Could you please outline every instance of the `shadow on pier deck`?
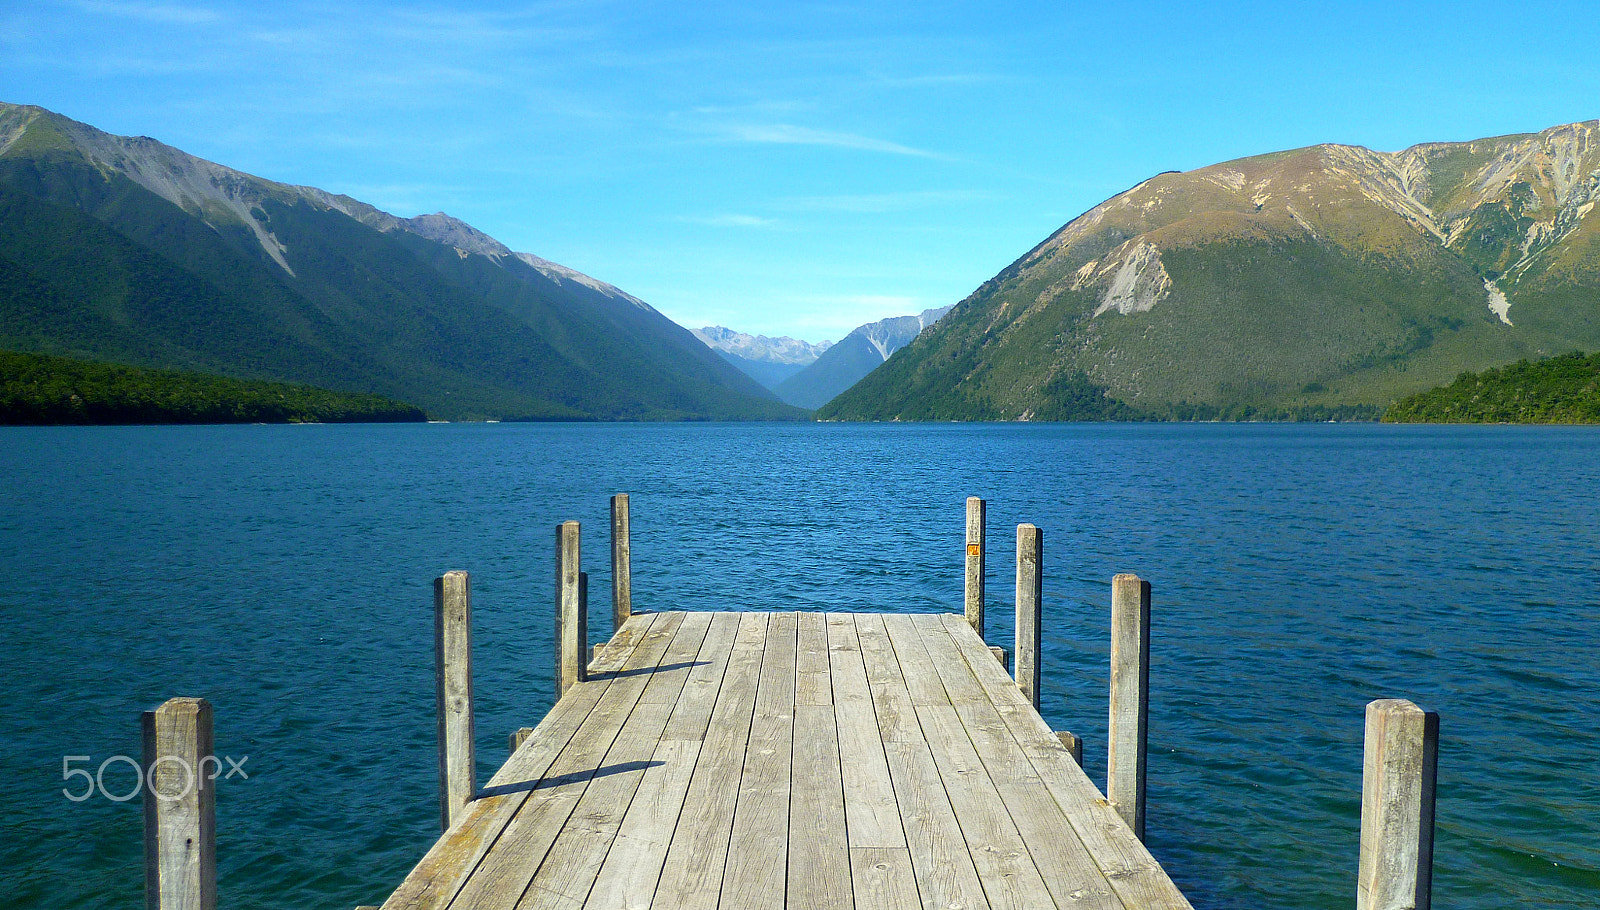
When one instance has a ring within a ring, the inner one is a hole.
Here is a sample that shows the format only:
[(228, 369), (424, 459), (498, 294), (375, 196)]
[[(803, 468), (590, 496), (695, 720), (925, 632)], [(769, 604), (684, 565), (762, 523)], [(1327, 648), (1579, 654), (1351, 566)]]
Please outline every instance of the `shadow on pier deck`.
[(664, 612), (631, 616), (591, 666), (587, 681), (575, 683), (383, 906), (399, 908), (860, 908), (1187, 908), (1188, 903), (1120, 817), (1110, 807), (965, 619), (958, 615)]

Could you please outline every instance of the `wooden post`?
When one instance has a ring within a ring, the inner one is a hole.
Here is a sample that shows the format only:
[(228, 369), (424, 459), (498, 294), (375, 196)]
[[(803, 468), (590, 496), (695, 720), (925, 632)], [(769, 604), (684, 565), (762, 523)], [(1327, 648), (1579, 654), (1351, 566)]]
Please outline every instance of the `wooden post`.
[(580, 569), (580, 524), (576, 521), (568, 521), (558, 526), (556, 532), (557, 549), (556, 562), (557, 608), (557, 683), (558, 699), (573, 685), (587, 680), (587, 664), (585, 652), (587, 643), (586, 612), (583, 608), (583, 584)]
[(1017, 529), (1015, 681), (1035, 708), (1039, 707), (1042, 592), (1042, 531), (1032, 524), (1021, 524)]
[(172, 698), (156, 709), (142, 714), (146, 891), (146, 910), (216, 910), (215, 823), (215, 767), (212, 706), (200, 698)]
[(1142, 842), (1144, 835), (1149, 652), (1150, 584), (1135, 575), (1119, 574), (1113, 579), (1109, 731), (1108, 742), (1107, 799)]
[(1082, 739), (1071, 732), (1059, 731), (1055, 733), (1058, 739), (1069, 752), (1078, 766), (1082, 766)]
[(533, 729), (528, 727), (522, 727), (510, 734), (508, 741), (509, 750), (513, 755), (521, 746), (533, 733)]
[(1429, 910), (1431, 902), (1431, 876), (1438, 735), (1438, 715), (1403, 699), (1379, 699), (1368, 704), (1365, 715), (1365, 736), (1357, 908), (1363, 910)]
[(968, 497), (966, 507), (965, 610), (966, 618), (981, 640), (984, 636), (985, 558), (986, 544), (986, 501), (977, 497)]
[(611, 547), (614, 632), (620, 630), (632, 613), (631, 600), (631, 564), (629, 496), (624, 493), (614, 495), (611, 499)]
[(435, 580), (437, 713), (440, 785), (440, 818), (442, 830), (447, 830), (460, 818), (475, 795), (476, 780), (471, 652), (470, 576), (466, 571), (449, 571)]

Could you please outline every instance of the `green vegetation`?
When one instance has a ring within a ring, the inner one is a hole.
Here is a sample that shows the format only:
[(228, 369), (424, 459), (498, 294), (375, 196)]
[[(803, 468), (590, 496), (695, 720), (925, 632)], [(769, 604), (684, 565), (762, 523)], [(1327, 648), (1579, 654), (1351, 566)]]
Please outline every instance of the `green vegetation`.
[(1576, 352), (1535, 362), (1526, 360), (1478, 374), (1465, 372), (1447, 386), (1418, 394), (1393, 403), (1383, 415), (1384, 423), (1550, 423), (1587, 424), (1600, 423), (1600, 353), (1587, 356)]
[(516, 260), (492, 261), (404, 231), (382, 231), (304, 193), (239, 174), (229, 191), (249, 199), (249, 213), (269, 231), (287, 268), (265, 251), (255, 232), (215, 198), (174, 204), (133, 181), (119, 168), (139, 164), (148, 171), (187, 166), (179, 155), (145, 142), (127, 150), (128, 162), (99, 167), (77, 148), (59, 116), (0, 104), (0, 118), (32, 118), (21, 137), (0, 155), (0, 348), (378, 394), (413, 403), (444, 419), (573, 420), (802, 419), (805, 413), (782, 403), (659, 313), (573, 282), (553, 280)]
[[(1595, 197), (1557, 186), (1547, 167), (1522, 166), (1508, 176), (1505, 162), (1543, 160), (1533, 153), (1556, 155), (1575, 173), (1594, 173), (1600, 151), (1560, 152), (1536, 135), (1423, 147), (1426, 164), (1403, 189), (1389, 186), (1382, 166), (1346, 149), (1320, 147), (1246, 159), (1148, 181), (1077, 219), (977, 289), (934, 328), (818, 412), (831, 419), (1015, 420), (1050, 412), (1054, 378), (1077, 376), (1100, 391), (1092, 402), (1113, 401), (1152, 420), (1372, 420), (1399, 398), (1443, 385), (1465, 370), (1480, 370), (1553, 351), (1595, 350), (1600, 340), (1600, 222), (1584, 216)], [(1505, 294), (1509, 317), (1496, 316), (1494, 291)], [(1431, 214), (1421, 215), (1409, 191), (1432, 203)]]
[(423, 421), (427, 417), (420, 409), (375, 395), (339, 393), (308, 386), (232, 379), (208, 374), (138, 368), (34, 354), (0, 351), (0, 423), (7, 425), (399, 422)]

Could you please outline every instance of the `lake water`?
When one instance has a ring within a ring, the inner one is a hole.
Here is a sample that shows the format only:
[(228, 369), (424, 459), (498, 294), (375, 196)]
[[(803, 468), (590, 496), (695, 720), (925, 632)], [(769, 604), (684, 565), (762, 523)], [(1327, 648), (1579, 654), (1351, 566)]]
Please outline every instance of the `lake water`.
[[(1365, 702), (1406, 696), (1441, 714), (1434, 905), (1443, 908), (1600, 907), (1600, 429), (1343, 425), (501, 425), (0, 429), (0, 648), (7, 700), (0, 717), (0, 907), (132, 907), (143, 898), (140, 803), (64, 797), (63, 756), (88, 769), (139, 750), (138, 713), (175, 694), (205, 696), (215, 705), (216, 753), (247, 761), (218, 791), (219, 904), (232, 910), (380, 903), (438, 835), (431, 579), (449, 568), (473, 572), (479, 780), (504, 759), (507, 732), (536, 722), (552, 704), (552, 528), (563, 519), (583, 521), (594, 640), (610, 636), (606, 502), (614, 491), (632, 494), (635, 600), (642, 609), (960, 610), (964, 497), (989, 499), (991, 642), (1009, 646), (1013, 527), (1029, 521), (1045, 529), (1044, 716), (1084, 737), (1091, 777), (1104, 784), (1109, 578), (1134, 571), (1153, 583), (1148, 845), (1198, 908), (1349, 908), (1354, 901)], [(118, 762), (105, 765), (104, 790), (125, 795), (135, 775)]]

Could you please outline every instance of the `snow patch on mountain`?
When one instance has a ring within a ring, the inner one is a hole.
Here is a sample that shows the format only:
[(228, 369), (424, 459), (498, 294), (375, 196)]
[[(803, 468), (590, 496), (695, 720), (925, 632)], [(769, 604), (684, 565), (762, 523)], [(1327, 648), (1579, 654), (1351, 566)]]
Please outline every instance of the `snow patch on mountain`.
[(852, 331), (850, 335), (859, 337), (868, 343), (882, 361), (886, 361), (893, 353), (911, 342), (925, 329), (933, 324), (954, 307), (947, 307), (925, 310), (919, 314), (890, 318), (861, 326)]
[(708, 347), (761, 363), (804, 365), (812, 363), (833, 344), (830, 340), (814, 344), (787, 336), (773, 337), (744, 333), (719, 326), (707, 326), (690, 331)]

